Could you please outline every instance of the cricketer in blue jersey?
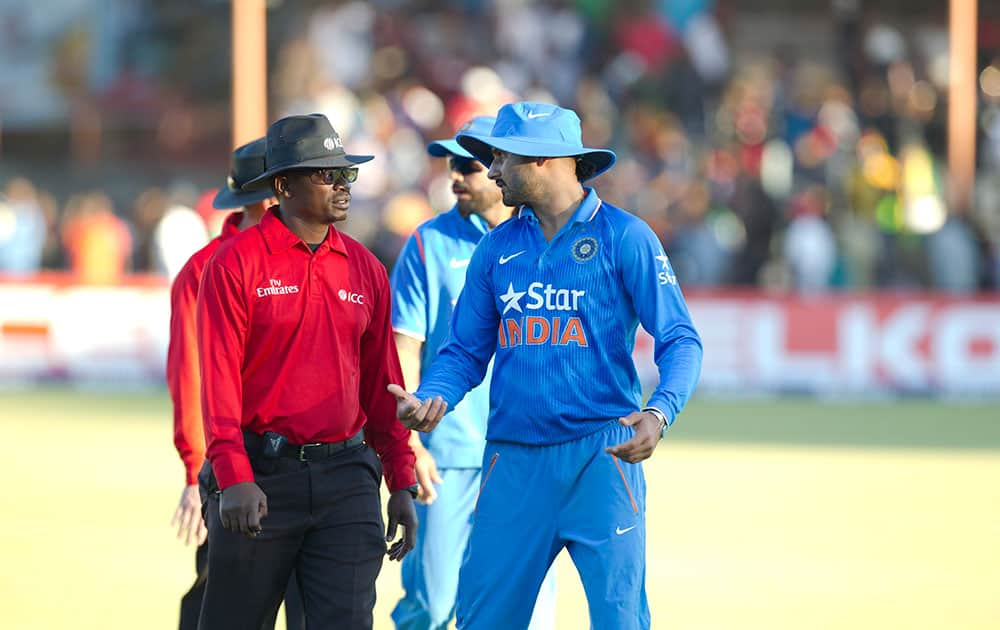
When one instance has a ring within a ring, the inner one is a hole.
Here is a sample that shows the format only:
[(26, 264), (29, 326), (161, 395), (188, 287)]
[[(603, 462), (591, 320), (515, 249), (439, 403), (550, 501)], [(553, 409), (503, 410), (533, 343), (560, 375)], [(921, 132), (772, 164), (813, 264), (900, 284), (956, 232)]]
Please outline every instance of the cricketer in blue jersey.
[[(416, 509), (420, 524), (415, 548), (402, 561), (402, 581), (405, 593), (391, 615), (398, 630), (433, 630), (446, 628), (454, 616), (459, 571), (471, 528), (471, 518), (480, 484), (489, 401), (489, 374), (481, 384), (471, 390), (433, 433), (413, 432), (411, 442), (417, 457), (416, 469), (421, 495)], [(503, 205), (500, 189), (487, 177), (486, 168), (452, 139), (433, 141), (427, 148), (432, 157), (447, 157), (456, 204), (448, 211), (420, 225), (403, 248), (391, 275), (393, 295), (393, 326), (405, 382), (415, 387), (447, 339), (452, 310), (465, 282), (466, 271), (475, 246), (488, 231), (511, 216), (511, 208)], [(555, 600), (554, 577), (540, 591), (531, 628), (554, 628)], [(460, 131), (489, 134), (496, 118), (482, 115), (464, 124)]]
[[(400, 419), (416, 430), (428, 431), (484, 377), (491, 356), (494, 362), (483, 479), (468, 549), (459, 580), (457, 623), (461, 629), (524, 628), (529, 613), (520, 603), (534, 596), (550, 563), (562, 548), (567, 548), (583, 580), (593, 628), (646, 629), (651, 624), (645, 589), (645, 482), (640, 462), (648, 457), (693, 392), (700, 371), (702, 349), (674, 273), (657, 237), (642, 220), (603, 201), (581, 183), (613, 166), (614, 153), (583, 147), (579, 119), (574, 112), (551, 105), (521, 102), (502, 107), (490, 135), (458, 134), (458, 142), (490, 168), (489, 175), (500, 187), (505, 204), (519, 208), (517, 215), (482, 238), (470, 261), (466, 283), (452, 318), (451, 336), (413, 395), (392, 384)], [(641, 406), (640, 383), (631, 357), (638, 323), (653, 336), (660, 379), (645, 408)]]

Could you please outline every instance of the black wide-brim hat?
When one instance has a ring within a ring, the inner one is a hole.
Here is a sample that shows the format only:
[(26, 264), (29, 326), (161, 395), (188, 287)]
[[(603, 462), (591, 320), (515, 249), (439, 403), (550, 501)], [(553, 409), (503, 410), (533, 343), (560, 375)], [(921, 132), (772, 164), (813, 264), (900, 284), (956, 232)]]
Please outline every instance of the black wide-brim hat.
[(374, 156), (346, 154), (339, 136), (325, 116), (321, 114), (311, 114), (285, 117), (274, 122), (267, 131), (265, 160), (267, 171), (243, 185), (243, 190), (254, 190), (268, 185), (272, 177), (282, 172), (293, 169), (313, 169), (350, 167), (372, 160)]
[(213, 209), (233, 209), (251, 205), (264, 200), (271, 196), (271, 191), (266, 188), (248, 191), (243, 191), (242, 186), (265, 171), (265, 138), (260, 138), (235, 149), (231, 157), (231, 169), (225, 186), (219, 189), (212, 202)]

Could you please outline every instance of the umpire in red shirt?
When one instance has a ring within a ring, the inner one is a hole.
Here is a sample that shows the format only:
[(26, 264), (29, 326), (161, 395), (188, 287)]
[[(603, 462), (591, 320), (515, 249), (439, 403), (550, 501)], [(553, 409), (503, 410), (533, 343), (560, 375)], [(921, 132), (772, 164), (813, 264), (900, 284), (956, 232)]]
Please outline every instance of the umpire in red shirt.
[[(217, 191), (211, 206), (219, 210), (235, 210), (225, 220), (220, 234), (192, 256), (176, 276), (171, 287), (171, 315), (166, 374), (168, 387), (174, 407), (174, 442), (185, 468), (186, 482), (173, 521), (178, 527), (178, 536), (199, 542), (196, 554), (196, 581), (181, 600), (179, 630), (195, 630), (198, 625), (203, 596), (208, 576), (208, 547), (205, 541), (207, 534), (202, 513), (202, 495), (205, 491), (204, 482), (211, 468), (205, 464), (205, 444), (202, 411), (200, 367), (197, 348), (196, 308), (199, 285), (205, 266), (223, 241), (258, 223), (269, 206), (278, 204), (269, 189), (243, 191), (241, 186), (265, 172), (265, 138), (260, 138), (237, 148), (231, 155), (231, 167), (226, 184)], [(293, 574), (285, 593), (286, 630), (302, 630), (306, 625), (296, 581)], [(204, 468), (206, 474), (198, 474)]]
[[(337, 133), (323, 115), (290, 116), (272, 123), (266, 137), (266, 172), (243, 187), (270, 186), (278, 200), (257, 225), (223, 242), (204, 271), (198, 302), (198, 329), (207, 453), (214, 474), (206, 510), (210, 569), (199, 626), (204, 629), (257, 629), (273, 618), (291, 573), (296, 571), (309, 628), (371, 628), (376, 579), (389, 541), (401, 524), (405, 534), (388, 549), (390, 559), (399, 560), (413, 547), (416, 529), (414, 455), (408, 444), (409, 432), (397, 419), (395, 399), (385, 388), (401, 375), (390, 324), (390, 295), (386, 269), (367, 249), (332, 226), (346, 218), (358, 165), (373, 158), (346, 154)], [(384, 529), (378, 488), (383, 472), (389, 490), (388, 527)]]

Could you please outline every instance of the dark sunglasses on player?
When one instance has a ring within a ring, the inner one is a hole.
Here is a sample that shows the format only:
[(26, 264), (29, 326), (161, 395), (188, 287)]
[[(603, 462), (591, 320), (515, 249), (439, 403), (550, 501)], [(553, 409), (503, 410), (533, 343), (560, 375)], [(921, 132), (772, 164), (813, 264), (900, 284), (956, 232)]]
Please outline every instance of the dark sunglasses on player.
[(311, 182), (318, 185), (332, 185), (338, 181), (342, 181), (346, 183), (352, 183), (356, 181), (358, 176), (358, 167), (341, 167), (337, 168), (330, 168), (301, 171), (307, 175)]
[(475, 159), (459, 157), (451, 157), (448, 162), (450, 170), (457, 172), (463, 175), (469, 175), (482, 171), (482, 166)]

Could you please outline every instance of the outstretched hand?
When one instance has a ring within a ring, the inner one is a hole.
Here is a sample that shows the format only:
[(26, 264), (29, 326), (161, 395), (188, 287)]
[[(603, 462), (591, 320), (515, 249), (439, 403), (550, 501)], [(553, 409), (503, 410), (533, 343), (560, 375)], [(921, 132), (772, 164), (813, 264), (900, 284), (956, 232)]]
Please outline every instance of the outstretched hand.
[(397, 417), (407, 428), (423, 432), (428, 432), (434, 429), (446, 412), (448, 405), (441, 397), (429, 398), (421, 402), (420, 400), (396, 384), (389, 384), (386, 389), (397, 398)]
[(652, 412), (636, 411), (623, 418), (619, 419), (620, 425), (633, 427), (634, 435), (627, 441), (607, 448), (606, 452), (616, 456), (629, 463), (635, 463), (646, 459), (651, 456), (661, 436), (660, 429), (660, 421)]

